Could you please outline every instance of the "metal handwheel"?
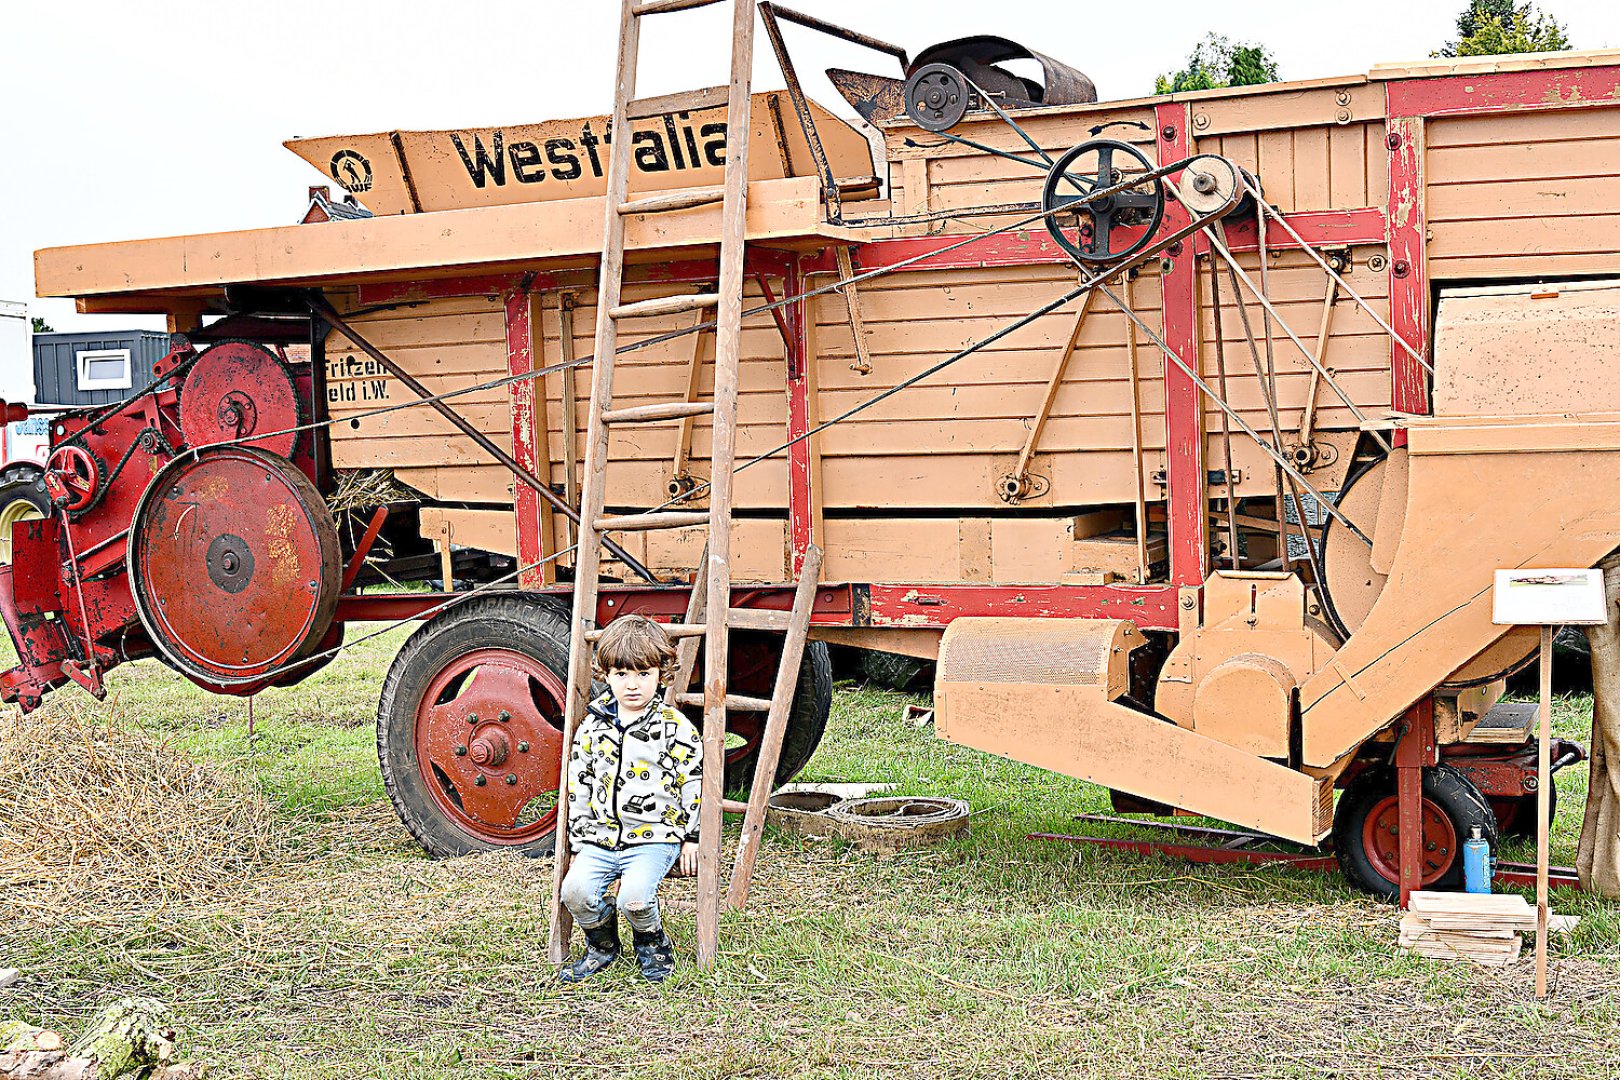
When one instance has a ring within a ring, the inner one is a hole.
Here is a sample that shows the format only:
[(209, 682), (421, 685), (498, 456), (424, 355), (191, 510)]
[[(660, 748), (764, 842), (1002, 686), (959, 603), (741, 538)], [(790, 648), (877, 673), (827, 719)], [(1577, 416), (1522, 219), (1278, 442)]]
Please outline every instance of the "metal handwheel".
[[(1155, 177), (1099, 198), (1093, 194), (1125, 183), (1138, 164), (1143, 173), (1152, 173), (1155, 168), (1137, 148), (1122, 141), (1100, 139), (1082, 143), (1069, 150), (1052, 165), (1043, 189), (1042, 209), (1048, 213), (1046, 225), (1057, 244), (1083, 264), (1102, 264), (1126, 258), (1146, 248), (1157, 231), (1165, 210), (1165, 189), (1162, 179)], [(1115, 237), (1115, 229), (1146, 226), (1140, 236), (1127, 242)], [(1078, 228), (1078, 239), (1072, 238), (1066, 228)], [(1122, 169), (1115, 160), (1122, 157), (1130, 162)]]

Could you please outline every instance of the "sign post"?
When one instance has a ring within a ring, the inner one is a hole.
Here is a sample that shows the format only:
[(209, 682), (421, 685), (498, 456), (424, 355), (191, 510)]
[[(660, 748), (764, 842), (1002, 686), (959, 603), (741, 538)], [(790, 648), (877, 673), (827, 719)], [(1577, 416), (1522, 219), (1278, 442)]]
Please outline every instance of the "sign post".
[(1600, 625), (1607, 622), (1602, 571), (1593, 569), (1517, 569), (1495, 571), (1492, 623), (1499, 625), (1539, 625), (1541, 629), (1539, 657), (1540, 671), (1537, 807), (1537, 902), (1536, 993), (1538, 1000), (1547, 997), (1548, 878), (1551, 795), (1550, 740), (1552, 644), (1555, 628), (1561, 625)]

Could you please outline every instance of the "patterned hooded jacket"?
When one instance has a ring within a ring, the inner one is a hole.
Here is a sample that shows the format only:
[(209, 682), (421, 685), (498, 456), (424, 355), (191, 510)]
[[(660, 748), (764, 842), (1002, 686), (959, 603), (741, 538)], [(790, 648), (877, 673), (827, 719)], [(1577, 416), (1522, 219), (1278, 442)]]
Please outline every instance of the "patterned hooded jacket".
[(568, 775), (568, 827), (571, 849), (577, 853), (584, 842), (616, 850), (632, 844), (685, 842), (697, 840), (702, 770), (701, 740), (693, 724), (676, 709), (666, 704), (661, 691), (639, 715), (622, 721), (611, 693), (592, 701), (581, 721), (570, 752)]

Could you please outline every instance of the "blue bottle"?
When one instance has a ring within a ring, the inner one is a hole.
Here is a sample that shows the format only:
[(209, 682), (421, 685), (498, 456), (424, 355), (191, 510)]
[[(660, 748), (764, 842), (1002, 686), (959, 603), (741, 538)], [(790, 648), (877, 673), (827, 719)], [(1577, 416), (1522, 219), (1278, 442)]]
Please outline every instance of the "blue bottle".
[(1480, 826), (1476, 825), (1472, 827), (1472, 836), (1463, 844), (1464, 875), (1465, 891), (1469, 893), (1490, 894), (1493, 879), (1492, 866), (1493, 861), (1488, 842), (1483, 838)]

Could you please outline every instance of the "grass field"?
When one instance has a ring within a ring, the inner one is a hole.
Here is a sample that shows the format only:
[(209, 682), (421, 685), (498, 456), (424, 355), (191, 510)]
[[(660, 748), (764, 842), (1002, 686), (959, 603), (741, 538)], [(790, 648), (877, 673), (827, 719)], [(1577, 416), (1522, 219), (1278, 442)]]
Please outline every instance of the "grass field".
[[(150, 660), (116, 670), (104, 705), (69, 687), (8, 737), (44, 731), (57, 758), (95, 752), (76, 725), (136, 728), (207, 764), (223, 790), (260, 806), (263, 835), (202, 857), (243, 863), (199, 889), (169, 878), (149, 888), (114, 887), (64, 863), (0, 884), (0, 965), (24, 969), (22, 982), (0, 993), (0, 1015), (75, 1031), (106, 1002), (130, 992), (161, 997), (182, 1015), (188, 1054), (222, 1077), (953, 1077), (1606, 1076), (1620, 1074), (1620, 910), (1585, 897), (1560, 897), (1554, 907), (1586, 916), (1571, 940), (1555, 942), (1553, 998), (1535, 1003), (1530, 965), (1494, 972), (1396, 954), (1394, 910), (1351, 891), (1335, 876), (1250, 868), (1201, 868), (1024, 839), (1032, 831), (1076, 831), (1073, 814), (1106, 809), (1101, 789), (946, 744), (900, 718), (909, 696), (841, 684), (826, 739), (803, 779), (895, 782), (905, 793), (961, 795), (975, 808), (970, 837), (919, 853), (877, 858), (833, 844), (768, 833), (749, 911), (725, 918), (719, 968), (705, 975), (691, 966), (692, 883), (671, 881), (666, 910), (683, 965), (672, 983), (649, 989), (623, 967), (585, 987), (560, 989), (544, 959), (549, 861), (493, 856), (433, 863), (398, 825), (378, 780), (372, 721), (378, 686), (403, 630), (358, 645), (302, 686), (260, 696), (251, 740), (243, 701), (206, 696)], [(1584, 766), (1563, 773), (1553, 858), (1572, 861), (1584, 794)], [(124, 868), (168, 861), (183, 880), (187, 855), (154, 839), (145, 851), (114, 852)], [(1556, 711), (1560, 733), (1585, 739), (1590, 703), (1570, 697)], [(84, 807), (84, 845), (116, 845), (119, 828)], [(0, 821), (0, 857), (23, 823)]]

